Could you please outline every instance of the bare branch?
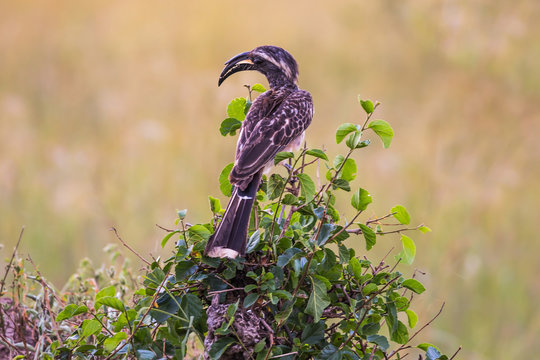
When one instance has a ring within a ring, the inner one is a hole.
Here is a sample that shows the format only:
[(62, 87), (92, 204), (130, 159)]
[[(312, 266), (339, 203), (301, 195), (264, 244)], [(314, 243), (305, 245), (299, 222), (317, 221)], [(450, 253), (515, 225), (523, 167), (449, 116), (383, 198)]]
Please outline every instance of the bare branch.
[(22, 226), (17, 243), (12, 253), (11, 259), (6, 267), (4, 278), (2, 280), (0, 288), (0, 297), (1, 295), (2, 297), (5, 284), (10, 267), (11, 268), (14, 258), (16, 254), (22, 238), (25, 228), (26, 227)]
[(150, 267), (151, 263), (145, 259), (138, 253), (133, 249), (126, 243), (123, 240), (120, 236), (116, 228), (114, 227), (111, 228), (111, 229), (115, 234), (117, 238), (122, 244), (123, 245), (140, 259), (146, 264)]

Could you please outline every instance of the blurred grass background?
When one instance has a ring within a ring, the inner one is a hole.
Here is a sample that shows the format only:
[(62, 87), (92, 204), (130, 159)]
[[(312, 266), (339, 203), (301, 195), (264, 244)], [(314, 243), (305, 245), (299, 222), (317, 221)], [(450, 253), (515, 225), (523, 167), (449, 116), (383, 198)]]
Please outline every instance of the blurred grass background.
[[(331, 157), (340, 150), (333, 143), (334, 130), (341, 122), (360, 122), (364, 117), (355, 95), (383, 102), (376, 116), (391, 122), (397, 135), (389, 151), (378, 144), (358, 152), (359, 175), (356, 184), (369, 190), (375, 199), (369, 215), (382, 214), (397, 203), (407, 206), (417, 223), (424, 222), (435, 230), (428, 235), (414, 235), (419, 250), (415, 266), (428, 274), (422, 278), (428, 289), (415, 306), (424, 323), (446, 301), (445, 311), (425, 335), (448, 353), (463, 345), (459, 359), (526, 359), (539, 352), (540, 316), (537, 308), (540, 291), (540, 244), (535, 227), (538, 223), (540, 131), (540, 3), (484, 0), (333, 2), (318, 0), (257, 2), (239, 1), (202, 2), (165, 1), (148, 4), (122, 0), (82, 2), (64, 1), (4, 2), (0, 14), (0, 237), (3, 258), (9, 257), (22, 225), (27, 225), (20, 252), (30, 253), (42, 272), (61, 287), (83, 256), (100, 263), (105, 244), (116, 241), (109, 228), (115, 225), (125, 240), (143, 254), (160, 254), (159, 241), (164, 233), (153, 225), (171, 226), (176, 209), (189, 208), (188, 222), (204, 222), (210, 217), (206, 195), (220, 195), (216, 176), (233, 157), (235, 138), (222, 138), (218, 130), (230, 98), (247, 95), (243, 84), (265, 81), (256, 73), (237, 74), (218, 89), (216, 80), (226, 59), (264, 43), (286, 47), (300, 63), (300, 86), (312, 92), (317, 112), (307, 138), (310, 146), (328, 148)], [(388, 247), (399, 246), (399, 237), (379, 239)]]

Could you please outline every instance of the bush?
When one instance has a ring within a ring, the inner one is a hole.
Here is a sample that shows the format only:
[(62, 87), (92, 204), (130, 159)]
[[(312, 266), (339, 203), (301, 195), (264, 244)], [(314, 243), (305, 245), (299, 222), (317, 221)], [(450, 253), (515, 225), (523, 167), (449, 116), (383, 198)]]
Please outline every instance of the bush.
[[(426, 225), (410, 226), (410, 214), (399, 204), (380, 217), (367, 219), (362, 216), (372, 200), (368, 190), (351, 186), (358, 168), (351, 154), (371, 144), (362, 137), (370, 131), (379, 137), (386, 149), (393, 139), (393, 130), (386, 121), (370, 119), (378, 105), (368, 100), (359, 100), (367, 116), (361, 124), (345, 123), (336, 130), (336, 143), (345, 143), (347, 152), (330, 161), (326, 151), (304, 147), (299, 153), (282, 152), (276, 156), (275, 163), (288, 162), (287, 175), (273, 174), (264, 180), (258, 193), (252, 216), (246, 258), (219, 259), (203, 256), (204, 247), (224, 212), (218, 199), (210, 196), (209, 201), (213, 216), (208, 223), (191, 225), (186, 222), (186, 210), (179, 211), (175, 229), (169, 231), (162, 241), (162, 247), (174, 240), (175, 252), (170, 258), (150, 263), (142, 285), (136, 289), (124, 282), (110, 281), (85, 302), (74, 298), (57, 313), (55, 321), (70, 330), (51, 334), (41, 359), (97, 358), (112, 359), (131, 357), (142, 359), (197, 358), (203, 345), (208, 359), (401, 359), (412, 346), (412, 341), (433, 319), (422, 327), (417, 324), (418, 317), (411, 307), (414, 298), (426, 290), (419, 281), (396, 270), (398, 263), (412, 264), (416, 250), (414, 241), (404, 233), (412, 231), (430, 232)], [(344, 242), (351, 236), (363, 236), (366, 252), (376, 246), (378, 238), (399, 233), (402, 250), (391, 260), (374, 261), (359, 255)], [(232, 100), (227, 110), (229, 116), (220, 126), (221, 135), (234, 135), (251, 103), (251, 91), (265, 91), (259, 84), (250, 89), (249, 97)], [(350, 204), (356, 213), (349, 222), (339, 216), (345, 211), (336, 208), (337, 192), (350, 194)], [(417, 347), (424, 351), (426, 359), (448, 359), (436, 346), (422, 342)], [(233, 164), (229, 164), (220, 173), (220, 189), (229, 197), (232, 188), (227, 178)], [(326, 169), (325, 179), (314, 179), (308, 172), (316, 166), (318, 174), (323, 165)], [(134, 299), (130, 302), (124, 294), (133, 288)]]

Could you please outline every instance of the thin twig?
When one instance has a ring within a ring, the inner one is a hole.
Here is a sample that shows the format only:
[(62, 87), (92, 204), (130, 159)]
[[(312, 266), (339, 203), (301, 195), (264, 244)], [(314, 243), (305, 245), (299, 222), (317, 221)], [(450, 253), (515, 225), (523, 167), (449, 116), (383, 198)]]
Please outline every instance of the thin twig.
[(367, 225), (371, 223), (377, 223), (382, 220), (389, 217), (394, 215), (396, 213), (394, 212), (389, 214), (388, 214), (382, 217), (370, 220), (367, 221), (366, 224)]
[(244, 290), (244, 288), (240, 287), (241, 288), (236, 287), (236, 288), (227, 289), (214, 291), (208, 292), (208, 296), (209, 296), (213, 295), (227, 292), (234, 291)]
[(329, 241), (331, 241), (342, 233), (342, 232), (347, 230), (347, 228), (353, 224), (355, 219), (363, 212), (362, 210), (358, 212), (349, 223), (345, 225), (342, 229), (333, 236), (331, 237)]
[(122, 244), (123, 245), (140, 259), (146, 264), (149, 266), (152, 264), (145, 259), (138, 253), (133, 249), (126, 243), (123, 240), (120, 236), (116, 228), (114, 227), (111, 228), (111, 229), (115, 234), (117, 238)]
[(445, 305), (444, 301), (441, 307), (437, 314), (423, 326), (412, 335), (405, 344), (404, 344), (399, 348), (393, 351), (390, 355), (391, 358), (395, 353), (396, 353), (406, 348), (407, 344), (418, 334), (433, 322), (442, 312)]
[(179, 230), (176, 230), (168, 229), (158, 224), (154, 224), (157, 225), (155, 226), (167, 232), (174, 232)]
[(289, 352), (291, 353), (287, 353), (279, 355), (274, 356), (269, 359), (276, 359), (281, 358), (287, 356), (298, 354), (298, 352)]
[(462, 347), (463, 346), (459, 346), (459, 347), (449, 360), (450, 360), (454, 359), (457, 354), (461, 351)]
[(2, 280), (0, 290), (0, 297), (1, 295), (2, 297), (6, 279), (12, 264), (18, 248), (20, 244), (25, 228), (26, 227), (22, 226), (19, 236), (18, 240), (14, 249), (10, 260), (6, 268), (5, 274), (3, 279)]
[[(129, 343), (135, 335), (142, 324), (143, 324), (144, 320), (154, 306), (158, 296), (161, 295), (161, 289), (164, 287), (168, 280), (169, 271), (167, 271), (163, 280), (157, 289), (147, 309), (141, 318), (139, 322), (133, 331), (130, 335), (128, 339), (126, 339), (125, 343)], [(119, 345), (114, 351), (109, 354), (105, 360), (109, 360), (124, 347)]]
[(62, 339), (60, 335), (58, 325), (56, 322), (56, 316), (54, 315), (50, 305), (48, 290), (52, 293), (58, 303), (63, 304), (63, 302), (49, 286), (43, 279), (43, 277), (40, 272), (37, 268), (30, 255), (28, 253), (28, 259), (33, 266), (36, 273), (39, 277), (39, 283), (43, 286), (45, 305), (49, 314), (50, 320), (54, 331), (58, 339), (60, 345), (63, 345)]

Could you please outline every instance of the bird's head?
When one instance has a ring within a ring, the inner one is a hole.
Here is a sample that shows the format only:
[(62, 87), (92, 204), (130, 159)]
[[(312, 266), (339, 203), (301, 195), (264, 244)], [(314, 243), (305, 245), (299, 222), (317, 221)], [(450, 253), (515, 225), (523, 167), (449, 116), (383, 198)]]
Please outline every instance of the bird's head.
[(235, 56), (225, 63), (225, 67), (219, 77), (218, 86), (222, 84), (224, 80), (234, 73), (247, 70), (255, 70), (260, 72), (267, 77), (271, 88), (287, 85), (296, 85), (298, 74), (298, 66), (295, 60), (290, 53), (279, 47), (273, 46), (260, 46), (250, 51), (239, 54)]

